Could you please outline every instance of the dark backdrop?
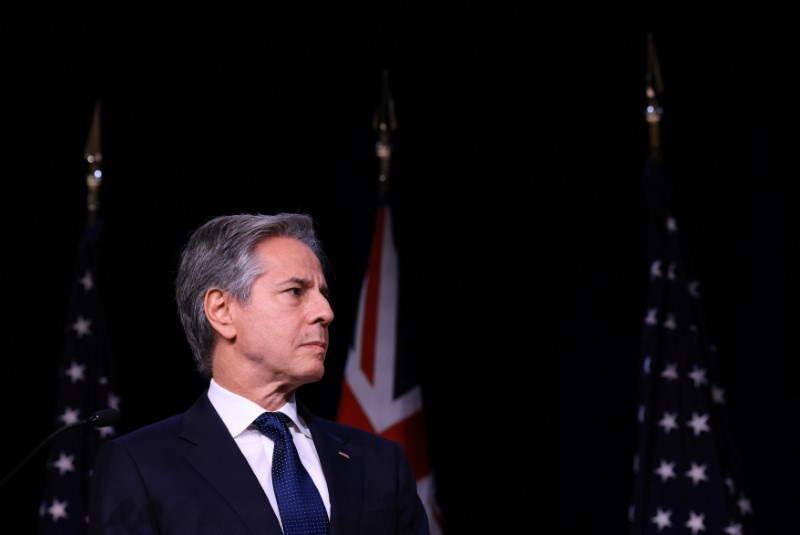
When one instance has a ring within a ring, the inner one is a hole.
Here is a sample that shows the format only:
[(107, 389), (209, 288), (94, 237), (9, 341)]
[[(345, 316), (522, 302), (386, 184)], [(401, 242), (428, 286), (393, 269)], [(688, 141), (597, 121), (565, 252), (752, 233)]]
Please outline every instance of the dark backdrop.
[[(519, 174), (532, 154), (526, 140), (529, 67), (514, 64), (511, 53), (525, 48), (527, 30), (515, 12), (498, 9), (468, 11), (456, 6), (375, 6), (366, 2), (348, 6), (264, 7), (253, 4), (181, 7), (147, 2), (125, 7), (93, 2), (48, 9), (5, 7), (3, 77), (10, 91), (0, 116), (6, 132), (4, 229), (9, 310), (2, 404), (6, 421), (0, 466), (4, 475), (52, 429), (55, 389), (75, 253), (86, 216), (83, 151), (96, 97), (102, 101), (102, 183), (100, 214), (106, 225), (101, 258), (101, 286), (121, 401), (120, 432), (128, 431), (186, 409), (205, 386), (196, 374), (174, 310), (173, 283), (179, 250), (191, 230), (211, 216), (225, 213), (303, 211), (315, 216), (335, 273), (329, 281), (336, 315), (324, 381), (303, 388), (301, 397), (320, 415), (333, 418), (371, 236), (378, 183), (372, 117), (380, 96), (382, 71), (387, 68), (397, 116), (392, 173), (393, 213), (404, 281), (403, 292), (413, 318), (406, 343), (416, 358), (424, 391), (431, 454), (448, 530), (456, 532), (488, 525), (494, 515), (487, 509), (464, 514), (464, 500), (507, 501), (492, 488), (504, 477), (483, 436), (475, 431), (477, 421), (501, 426), (514, 444), (518, 439), (502, 395), (512, 381), (522, 385), (522, 372), (537, 344), (522, 320), (530, 314), (518, 291), (528, 286), (521, 252), (528, 238), (519, 228), (531, 215), (519, 210), (529, 177)], [(40, 454), (3, 489), (1, 524), (34, 531), (44, 460)], [(513, 507), (500, 520), (516, 525)], [(531, 397), (514, 387), (511, 400)]]
[[(178, 252), (189, 231), (214, 214), (306, 210), (317, 219), (333, 265), (334, 323), (325, 379), (300, 393), (317, 413), (333, 418), (372, 226), (377, 170), (371, 121), (386, 67), (398, 116), (392, 172), (395, 225), (406, 297), (415, 307), (408, 337), (420, 370), (434, 471), (448, 533), (542, 532), (546, 533), (625, 533), (634, 443), (635, 378), (646, 277), (642, 167), (648, 146), (643, 118), (645, 34), (653, 29), (665, 82), (664, 154), (679, 189), (718, 347), (731, 366), (730, 402), (761, 532), (788, 533), (798, 498), (798, 440), (789, 431), (798, 408), (798, 369), (791, 331), (797, 319), (791, 250), (797, 225), (792, 188), (796, 175), (793, 93), (785, 77), (795, 53), (789, 15), (728, 6), (723, 10), (653, 3), (634, 9), (593, 4), (572, 12), (549, 9), (400, 4), (264, 8), (251, 6), (181, 7), (147, 3), (112, 8), (93, 2), (44, 10), (6, 6), (2, 33), (7, 96), (3, 98), (6, 290), (5, 382), (0, 393), (6, 420), (0, 467), (5, 474), (50, 431), (74, 253), (86, 216), (83, 150), (95, 98), (103, 100), (103, 173), (101, 215), (106, 223), (101, 282), (122, 403), (122, 432), (184, 410), (202, 389), (174, 312), (172, 288)], [(42, 476), (41, 457), (19, 473), (0, 498), (4, 525), (34, 527)]]
[(572, 236), (578, 237), (582, 249), (571, 332), (576, 342), (562, 363), (564, 381), (562, 442), (563, 533), (625, 533), (632, 478), (637, 362), (647, 276), (642, 170), (648, 150), (647, 126), (644, 121), (646, 32), (652, 30), (665, 88), (660, 100), (664, 111), (661, 129), (664, 160), (678, 194), (682, 234), (696, 265), (703, 289), (706, 316), (730, 380), (728, 406), (734, 426), (733, 439), (746, 467), (745, 485), (752, 497), (759, 533), (793, 533), (791, 517), (800, 499), (795, 482), (800, 474), (795, 417), (800, 406), (800, 377), (795, 339), (797, 286), (796, 273), (797, 216), (796, 111), (789, 103), (796, 92), (785, 78), (797, 59), (797, 40), (790, 28), (798, 21), (795, 14), (767, 6), (699, 6), (686, 2), (644, 2), (636, 8), (587, 3), (583, 13), (582, 108), (587, 119), (583, 123), (583, 182)]

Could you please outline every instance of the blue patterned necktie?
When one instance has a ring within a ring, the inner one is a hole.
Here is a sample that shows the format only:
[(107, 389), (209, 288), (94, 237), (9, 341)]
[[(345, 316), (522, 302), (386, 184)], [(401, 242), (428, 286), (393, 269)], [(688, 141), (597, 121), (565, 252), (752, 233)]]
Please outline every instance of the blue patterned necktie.
[(254, 424), (259, 431), (274, 441), (274, 447), (272, 465), (272, 479), (285, 535), (327, 535), (329, 522), (326, 509), (321, 497), (313, 481), (301, 462), (287, 425), (289, 419), (285, 414), (278, 412), (266, 412), (255, 419)]

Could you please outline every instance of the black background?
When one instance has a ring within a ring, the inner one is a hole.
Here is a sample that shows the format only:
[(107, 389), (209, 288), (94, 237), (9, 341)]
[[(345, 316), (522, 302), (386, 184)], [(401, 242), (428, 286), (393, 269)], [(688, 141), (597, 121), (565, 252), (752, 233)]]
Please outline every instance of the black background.
[[(493, 489), (504, 476), (475, 423), (502, 424), (512, 444), (520, 440), (508, 404), (524, 391), (515, 387), (507, 400), (501, 396), (512, 381), (522, 384), (521, 367), (529, 363), (538, 343), (524, 326), (531, 313), (519, 290), (532, 284), (525, 273), (528, 236), (519, 229), (531, 215), (520, 209), (530, 177), (519, 173), (520, 165), (533, 156), (524, 131), (529, 127), (527, 82), (530, 67), (520, 69), (510, 57), (527, 39), (522, 21), (501, 9), (470, 12), (445, 6), (343, 6), (269, 7), (245, 4), (208, 7), (142, 3), (113, 7), (99, 3), (64, 6), (49, 11), (7, 7), (4, 72), (11, 93), (4, 106), (8, 195), (3, 217), (10, 315), (2, 400), (6, 422), (0, 467), (5, 474), (53, 428), (54, 397), (75, 251), (86, 217), (83, 151), (96, 97), (102, 100), (102, 172), (100, 216), (106, 224), (100, 278), (121, 402), (121, 433), (186, 409), (203, 388), (180, 329), (173, 300), (173, 283), (179, 250), (191, 230), (213, 215), (243, 212), (303, 211), (314, 215), (335, 273), (329, 278), (335, 315), (325, 380), (303, 388), (300, 395), (320, 416), (334, 417), (358, 293), (368, 253), (378, 189), (373, 113), (379, 101), (383, 69), (387, 69), (397, 117), (391, 178), (397, 246), (401, 252), (404, 294), (414, 316), (405, 342), (417, 362), (428, 414), (430, 450), (448, 530), (457, 532), (491, 523), (489, 509), (462, 516), (465, 489), (491, 504), (506, 500)], [(39, 500), (43, 459), (42, 454), (3, 488), (1, 524), (33, 532)], [(509, 510), (500, 521), (515, 525), (517, 512)]]
[(647, 127), (643, 119), (646, 30), (652, 30), (665, 87), (660, 101), (664, 111), (661, 129), (664, 158), (679, 196), (682, 234), (696, 264), (704, 293), (705, 309), (730, 381), (728, 405), (735, 427), (733, 439), (746, 467), (746, 487), (752, 497), (759, 533), (793, 533), (791, 517), (800, 497), (794, 482), (800, 475), (797, 434), (793, 430), (800, 401), (796, 342), (796, 271), (797, 215), (796, 110), (789, 104), (796, 92), (786, 79), (797, 59), (796, 14), (770, 6), (718, 5), (701, 7), (685, 2), (648, 2), (632, 10), (592, 3), (583, 10), (583, 58), (582, 103), (585, 112), (580, 220), (573, 228), (583, 244), (573, 331), (577, 344), (562, 368), (564, 381), (562, 444), (562, 516), (565, 533), (623, 533), (627, 528), (625, 505), (629, 499), (633, 457), (631, 427), (636, 402), (634, 354), (638, 354), (640, 325), (644, 316), (643, 294), (647, 281), (642, 170), (648, 147)]
[[(635, 379), (646, 276), (642, 167), (647, 151), (644, 99), (645, 34), (653, 29), (665, 85), (663, 135), (664, 156), (678, 188), (717, 343), (730, 367), (729, 402), (761, 532), (788, 533), (798, 498), (798, 441), (790, 431), (799, 404), (797, 353), (790, 334), (796, 322), (792, 251), (798, 218), (793, 214), (795, 89), (786, 79), (795, 51), (791, 14), (752, 8), (649, 3), (636, 9), (592, 3), (579, 10), (413, 4), (283, 7), (241, 5), (206, 7), (139, 3), (114, 8), (92, 2), (44, 9), (6, 6), (3, 21), (4, 130), (5, 350), (2, 402), (5, 419), (0, 467), (5, 474), (50, 431), (74, 252), (86, 219), (83, 150), (96, 97), (103, 101), (101, 218), (106, 222), (101, 281), (122, 404), (122, 432), (184, 410), (201, 390), (171, 299), (177, 255), (190, 230), (214, 214), (245, 212), (305, 211), (315, 216), (334, 269), (332, 342), (324, 381), (303, 388), (300, 395), (318, 414), (333, 418), (373, 221), (378, 172), (371, 118), (379, 98), (382, 69), (387, 69), (397, 112), (392, 175), (395, 228), (405, 295), (415, 311), (408, 336), (422, 381), (432, 460), (447, 533), (495, 533), (512, 526), (529, 532), (618, 534), (626, 531), (634, 440)], [(32, 533), (41, 486), (42, 460), (31, 462), (2, 493), (3, 525)]]

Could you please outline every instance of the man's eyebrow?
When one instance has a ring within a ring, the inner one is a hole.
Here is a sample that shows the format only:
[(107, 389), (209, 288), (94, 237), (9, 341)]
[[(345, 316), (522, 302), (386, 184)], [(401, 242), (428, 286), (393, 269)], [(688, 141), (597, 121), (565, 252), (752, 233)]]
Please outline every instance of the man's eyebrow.
[(290, 277), (287, 281), (287, 282), (299, 285), (305, 288), (311, 287), (313, 284), (311, 280), (306, 278), (296, 277)]
[[(298, 277), (291, 277), (286, 281), (288, 282), (296, 284), (306, 289), (313, 287), (315, 285), (311, 279)], [(327, 298), (330, 298), (330, 291), (327, 285), (324, 284), (320, 286), (320, 293)]]

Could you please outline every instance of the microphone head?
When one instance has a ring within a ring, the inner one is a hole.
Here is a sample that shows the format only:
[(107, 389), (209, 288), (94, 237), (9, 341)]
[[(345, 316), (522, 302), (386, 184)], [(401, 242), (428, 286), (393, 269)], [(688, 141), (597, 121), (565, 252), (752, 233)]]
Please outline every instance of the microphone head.
[(119, 412), (115, 409), (107, 408), (96, 411), (91, 417), (89, 417), (86, 421), (93, 424), (96, 427), (100, 428), (112, 425), (118, 422), (120, 418)]

